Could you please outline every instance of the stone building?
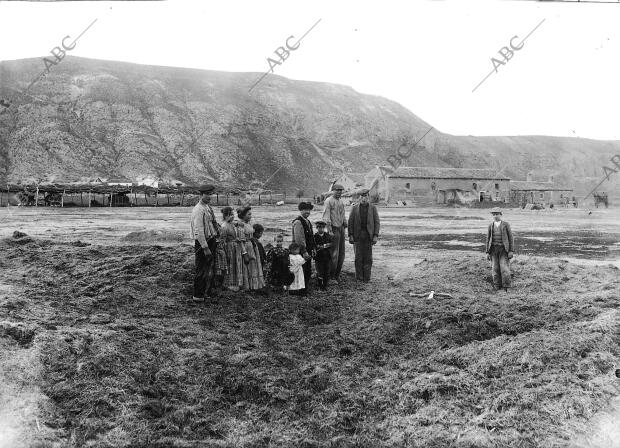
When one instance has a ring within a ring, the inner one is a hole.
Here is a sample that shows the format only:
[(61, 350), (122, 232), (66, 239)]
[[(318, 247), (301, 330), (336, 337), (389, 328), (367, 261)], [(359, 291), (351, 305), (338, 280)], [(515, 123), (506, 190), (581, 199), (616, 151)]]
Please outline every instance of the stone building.
[(546, 205), (555, 204), (566, 204), (572, 200), (573, 194), (573, 189), (565, 186), (559, 185), (551, 181), (544, 182), (528, 180), (524, 181), (510, 181), (510, 200), (523, 206), (529, 203), (534, 204)]
[(510, 179), (492, 169), (454, 168), (420, 167), (400, 167), (392, 172), (390, 167), (377, 167), (365, 175), (365, 185), (372, 186), (371, 195), (379, 195), (380, 199), (388, 202), (403, 201), (418, 205), (429, 205), (453, 202), (471, 203), (477, 201), (494, 201), (507, 202), (510, 194)]

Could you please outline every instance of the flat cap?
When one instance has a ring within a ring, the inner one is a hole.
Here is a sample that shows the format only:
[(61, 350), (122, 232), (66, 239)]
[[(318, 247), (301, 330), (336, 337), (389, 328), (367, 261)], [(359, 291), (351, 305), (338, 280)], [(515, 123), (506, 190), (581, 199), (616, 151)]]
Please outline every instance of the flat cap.
[(315, 207), (309, 202), (305, 202), (303, 201), (298, 204), (298, 210), (302, 211), (303, 210), (311, 210)]
[(493, 214), (497, 213), (502, 214), (502, 212), (501, 208), (497, 207), (495, 207), (491, 209), (490, 213)]
[(210, 194), (211, 193), (215, 190), (215, 186), (211, 184), (201, 184), (198, 189), (200, 193), (206, 194)]
[(344, 190), (344, 188), (341, 184), (337, 184), (337, 183), (333, 185), (331, 189), (333, 191), (340, 190)]
[(315, 224), (317, 227), (326, 226), (326, 222), (322, 220), (318, 220), (320, 221), (316, 221)]
[(365, 195), (369, 194), (369, 189), (364, 188), (364, 189), (359, 190), (359, 194), (361, 195)]

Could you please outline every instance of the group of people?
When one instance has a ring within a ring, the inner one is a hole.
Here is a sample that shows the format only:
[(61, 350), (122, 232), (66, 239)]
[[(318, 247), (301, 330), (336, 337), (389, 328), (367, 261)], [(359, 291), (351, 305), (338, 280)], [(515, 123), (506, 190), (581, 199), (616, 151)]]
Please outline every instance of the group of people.
[[(313, 277), (320, 289), (325, 290), (330, 282), (338, 284), (345, 256), (345, 232), (354, 248), (356, 280), (370, 282), (372, 266), (372, 246), (376, 244), (379, 236), (380, 222), (377, 207), (369, 202), (368, 189), (360, 190), (358, 202), (354, 204), (347, 220), (345, 213), (345, 206), (341, 199), (344, 188), (338, 183), (332, 186), (332, 195), (325, 200), (322, 219), (315, 222), (316, 232), (309, 216), (314, 207), (310, 202), (299, 202), (298, 207), (300, 214), (292, 221), (292, 242), (285, 247), (283, 233), (275, 235), (274, 242), (263, 246), (261, 240), (264, 230), (261, 224), (252, 224), (252, 209), (249, 205), (238, 208), (235, 216), (233, 208), (228, 206), (221, 208), (222, 224), (218, 223), (210, 202), (214, 187), (210, 185), (200, 186), (201, 199), (192, 211), (191, 229), (194, 240), (196, 269), (194, 283), (193, 300), (199, 302), (213, 295), (215, 289), (222, 288), (233, 291), (248, 290), (269, 294), (271, 290), (289, 291), (290, 294), (308, 295)], [(509, 260), (513, 258), (514, 238), (509, 224), (502, 220), (502, 211), (495, 207), (491, 212), (494, 220), (488, 227), (485, 250), (491, 265), (493, 285), (496, 290), (512, 287)], [(312, 259), (316, 267), (313, 276)]]
[[(214, 209), (210, 206), (211, 196), (215, 188), (211, 185), (200, 186), (201, 199), (192, 211), (191, 230), (194, 241), (196, 270), (194, 281), (193, 301), (202, 302), (207, 297), (212, 297), (217, 288), (234, 291), (247, 290), (269, 294), (273, 290), (289, 291), (290, 294), (307, 295), (311, 288), (311, 279), (316, 278), (317, 287), (325, 291), (330, 281), (338, 285), (345, 256), (345, 230), (350, 243), (354, 245), (356, 279), (365, 282), (370, 282), (372, 263), (372, 247), (378, 240), (380, 224), (377, 208), (368, 201), (368, 190), (361, 190), (359, 202), (354, 205), (347, 220), (345, 216), (345, 206), (341, 199), (344, 187), (336, 183), (332, 188), (333, 194), (325, 201), (322, 219), (312, 223), (309, 218), (314, 206), (308, 202), (299, 202), (298, 207), (300, 214), (292, 221), (292, 242), (285, 247), (283, 233), (276, 234), (274, 241), (263, 246), (261, 240), (265, 228), (259, 223), (252, 224), (252, 209), (249, 205), (238, 208), (235, 215), (233, 208), (228, 206), (221, 208), (222, 224), (218, 223)], [(313, 276), (312, 259), (316, 267)]]

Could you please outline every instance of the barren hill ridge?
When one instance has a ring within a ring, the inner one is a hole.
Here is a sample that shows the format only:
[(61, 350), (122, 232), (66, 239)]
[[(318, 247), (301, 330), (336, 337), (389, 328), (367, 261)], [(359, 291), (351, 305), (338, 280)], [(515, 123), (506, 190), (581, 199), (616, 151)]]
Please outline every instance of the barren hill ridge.
[[(0, 182), (49, 178), (75, 180), (86, 177), (127, 177), (131, 179), (148, 176), (193, 183), (210, 180), (245, 186), (253, 181), (268, 182), (265, 187), (280, 191), (302, 189), (308, 194), (323, 191), (333, 177), (342, 172), (366, 172), (378, 165), (384, 165), (388, 156), (394, 154), (403, 135), (422, 136), (431, 126), (396, 102), (381, 97), (361, 94), (345, 85), (291, 80), (270, 74), (249, 93), (249, 88), (260, 74), (223, 72), (141, 65), (68, 56), (30, 89), (29, 95), (19, 95), (44, 68), (41, 58), (0, 62), (0, 97), (14, 104), (0, 118)], [(603, 176), (601, 169), (613, 154), (620, 153), (620, 142), (543, 136), (485, 137), (453, 136), (433, 129), (405, 164), (412, 166), (494, 168), (515, 179), (524, 179), (528, 172), (541, 168), (556, 172), (556, 179), (565, 182), (592, 183)]]

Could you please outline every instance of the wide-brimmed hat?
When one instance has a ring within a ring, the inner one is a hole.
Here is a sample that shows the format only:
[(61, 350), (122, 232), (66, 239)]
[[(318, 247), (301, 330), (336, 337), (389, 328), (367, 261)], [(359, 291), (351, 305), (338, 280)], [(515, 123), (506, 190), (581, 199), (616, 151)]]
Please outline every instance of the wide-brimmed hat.
[(303, 201), (298, 204), (298, 210), (302, 211), (305, 210), (311, 210), (315, 207), (309, 202), (305, 202)]
[(344, 188), (341, 184), (337, 184), (337, 183), (333, 185), (331, 189), (333, 191), (340, 190), (344, 190)]
[(490, 213), (493, 214), (497, 214), (495, 213), (502, 214), (502, 212), (501, 208), (497, 207), (495, 207), (491, 209)]
[(198, 191), (203, 194), (208, 194), (212, 193), (215, 189), (215, 186), (211, 184), (203, 184), (198, 187)]

